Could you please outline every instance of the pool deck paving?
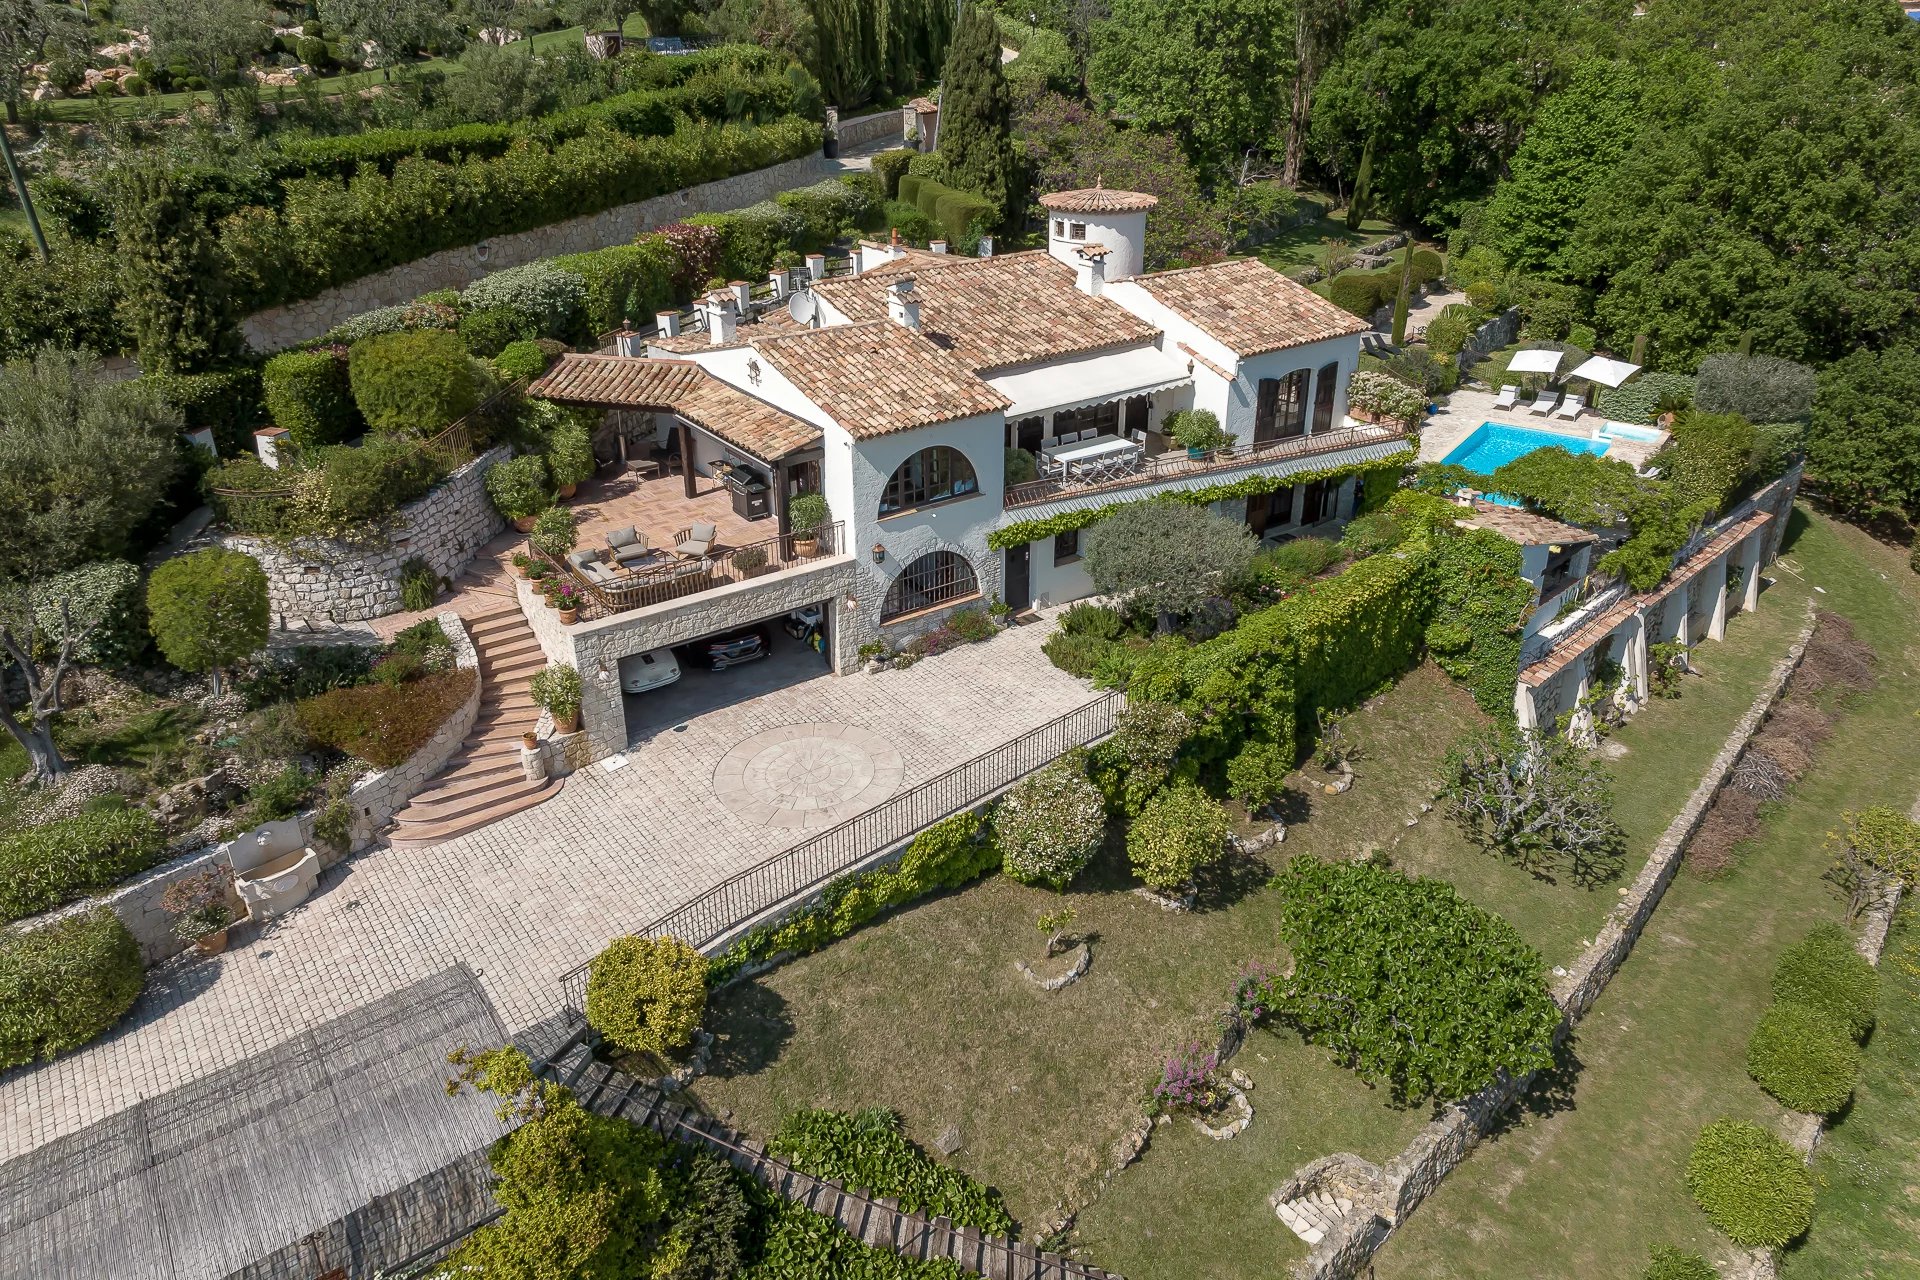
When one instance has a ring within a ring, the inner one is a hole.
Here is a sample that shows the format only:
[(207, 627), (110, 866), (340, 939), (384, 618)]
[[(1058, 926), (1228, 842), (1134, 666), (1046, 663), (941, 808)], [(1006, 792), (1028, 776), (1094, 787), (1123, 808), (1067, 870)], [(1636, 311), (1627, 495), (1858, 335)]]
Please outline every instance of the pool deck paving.
[[(1578, 440), (1590, 439), (1605, 419), (1589, 410), (1573, 421), (1528, 414), (1523, 408), (1495, 409), (1495, 392), (1464, 386), (1448, 397), (1438, 413), (1430, 416), (1421, 431), (1419, 457), (1420, 463), (1439, 462), (1481, 425), (1489, 423), (1571, 437)], [(1605, 456), (1642, 468), (1655, 450), (1649, 442), (1614, 439)]]

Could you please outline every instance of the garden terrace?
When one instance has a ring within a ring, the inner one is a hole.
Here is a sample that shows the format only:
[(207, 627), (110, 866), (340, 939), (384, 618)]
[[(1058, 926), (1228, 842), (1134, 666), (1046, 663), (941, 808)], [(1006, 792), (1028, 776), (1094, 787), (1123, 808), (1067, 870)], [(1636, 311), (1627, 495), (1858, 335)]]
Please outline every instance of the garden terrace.
[(1009, 508), (1033, 506), (1059, 499), (1125, 491), (1143, 486), (1206, 478), (1213, 482), (1235, 475), (1284, 474), (1302, 461), (1355, 451), (1355, 457), (1339, 459), (1339, 463), (1376, 461), (1398, 450), (1408, 438), (1406, 430), (1385, 426), (1364, 425), (1287, 439), (1235, 444), (1193, 458), (1181, 449), (1142, 458), (1133, 469), (1065, 479), (1040, 479), (1007, 487), (1004, 505)]

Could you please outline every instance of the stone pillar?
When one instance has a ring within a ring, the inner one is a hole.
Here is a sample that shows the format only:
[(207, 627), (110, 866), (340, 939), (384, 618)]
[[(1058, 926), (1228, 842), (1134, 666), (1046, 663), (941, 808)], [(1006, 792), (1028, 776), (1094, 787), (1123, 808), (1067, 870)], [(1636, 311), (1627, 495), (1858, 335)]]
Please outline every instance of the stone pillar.
[(1681, 645), (1690, 648), (1694, 642), (1691, 623), (1691, 602), (1695, 584), (1690, 582), (1676, 589), (1668, 598), (1668, 608), (1677, 610), (1677, 622), (1674, 636), (1674, 640)]
[(1538, 728), (1538, 717), (1535, 702), (1535, 689), (1524, 682), (1517, 682), (1515, 696), (1515, 710), (1518, 727), (1523, 730)]
[(1636, 698), (1643, 703), (1650, 697), (1650, 669), (1647, 630), (1647, 619), (1644, 612), (1637, 612), (1632, 619), (1625, 652), (1627, 670), (1632, 680)]
[(1710, 603), (1710, 611), (1707, 626), (1707, 638), (1715, 641), (1724, 640), (1729, 569), (1732, 557), (1730, 552), (1719, 558), (1707, 572), (1705, 585)]
[(1749, 612), (1757, 610), (1762, 562), (1768, 531), (1764, 526), (1747, 540), (1747, 573), (1743, 588), (1742, 610)]

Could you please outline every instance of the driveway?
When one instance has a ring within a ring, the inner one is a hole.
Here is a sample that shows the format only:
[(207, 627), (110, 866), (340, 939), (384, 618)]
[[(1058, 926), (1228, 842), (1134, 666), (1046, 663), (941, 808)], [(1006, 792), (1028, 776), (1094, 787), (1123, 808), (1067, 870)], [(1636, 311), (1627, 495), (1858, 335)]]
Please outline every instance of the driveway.
[[(793, 814), (813, 806), (868, 806), (1093, 700), (1093, 691), (1054, 668), (1040, 651), (1051, 622), (1026, 626), (892, 673), (805, 680), (694, 715), (629, 752), (624, 767), (583, 769), (552, 801), (424, 851), (372, 850), (328, 872), (315, 899), (217, 958), (180, 959), (149, 974), (148, 993), (115, 1034), (53, 1063), (0, 1076), (1, 1158), (11, 1157), (286, 1041), (326, 1021), (465, 962), (510, 1033), (528, 1029), (559, 1011), (557, 975), (730, 876), (804, 839)], [(849, 743), (796, 761), (793, 743)], [(753, 803), (755, 787), (769, 788), (774, 803)]]

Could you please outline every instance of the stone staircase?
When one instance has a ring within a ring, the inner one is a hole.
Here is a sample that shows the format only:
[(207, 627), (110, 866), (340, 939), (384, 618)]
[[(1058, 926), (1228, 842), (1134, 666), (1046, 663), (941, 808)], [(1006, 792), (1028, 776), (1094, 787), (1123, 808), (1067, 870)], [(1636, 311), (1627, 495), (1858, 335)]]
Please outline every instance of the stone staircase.
[(521, 734), (534, 728), (540, 714), (528, 691), (527, 680), (546, 665), (543, 653), (515, 602), (465, 617), (466, 624), (477, 651), (482, 690), (478, 715), (468, 737), (446, 768), (397, 815), (397, 826), (388, 839), (396, 849), (423, 848), (476, 829), (508, 815), (535, 806), (561, 790), (561, 778), (535, 783), (525, 779), (520, 760)]
[(1317, 1245), (1327, 1232), (1353, 1210), (1353, 1200), (1324, 1189), (1317, 1189), (1290, 1201), (1283, 1201), (1275, 1205), (1275, 1211), (1281, 1221), (1310, 1246)]

